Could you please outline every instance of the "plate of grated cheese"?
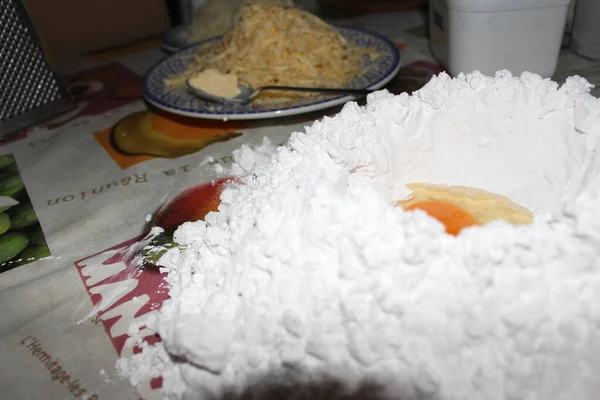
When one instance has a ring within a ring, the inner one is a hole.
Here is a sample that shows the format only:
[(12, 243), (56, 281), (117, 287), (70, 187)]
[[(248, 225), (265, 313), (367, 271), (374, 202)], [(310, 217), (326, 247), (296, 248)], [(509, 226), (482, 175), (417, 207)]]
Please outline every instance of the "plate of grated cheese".
[(154, 65), (145, 75), (143, 86), (144, 97), (151, 104), (165, 111), (184, 116), (206, 119), (245, 120), (272, 118), (302, 114), (332, 107), (357, 98), (353, 96), (274, 91), (265, 91), (249, 104), (221, 104), (208, 101), (195, 96), (186, 88), (185, 81), (209, 69), (213, 69), (225, 74), (235, 75), (241, 84), (253, 88), (271, 85), (350, 88), (359, 89), (380, 89), (396, 75), (400, 67), (400, 53), (396, 45), (384, 36), (355, 27), (330, 25), (311, 14), (291, 6), (252, 4), (245, 8), (237, 25), (223, 36), (211, 38), (181, 50)]

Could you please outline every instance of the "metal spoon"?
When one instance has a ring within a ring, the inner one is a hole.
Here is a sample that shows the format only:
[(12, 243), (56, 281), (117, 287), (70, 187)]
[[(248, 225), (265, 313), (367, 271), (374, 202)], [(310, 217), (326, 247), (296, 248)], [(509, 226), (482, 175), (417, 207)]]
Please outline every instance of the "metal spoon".
[(362, 96), (366, 95), (375, 91), (377, 89), (355, 89), (333, 88), (296, 87), (286, 86), (266, 86), (256, 89), (252, 89), (241, 84), (237, 84), (240, 90), (240, 94), (232, 98), (228, 98), (214, 95), (203, 90), (195, 87), (190, 84), (189, 80), (187, 80), (186, 84), (189, 90), (198, 97), (214, 102), (225, 104), (238, 104), (243, 105), (247, 104), (251, 101), (263, 91), (270, 90), (296, 91), (322, 93), (343, 94)]

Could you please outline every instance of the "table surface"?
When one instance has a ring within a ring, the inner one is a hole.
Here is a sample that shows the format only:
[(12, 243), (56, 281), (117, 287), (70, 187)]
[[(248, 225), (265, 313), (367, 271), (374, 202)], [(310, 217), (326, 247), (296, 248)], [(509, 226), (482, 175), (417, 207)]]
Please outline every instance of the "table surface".
[[(161, 275), (130, 275), (123, 261), (115, 255), (137, 242), (148, 228), (148, 216), (153, 215), (164, 202), (186, 188), (221, 176), (213, 162), (227, 163), (233, 150), (243, 145), (259, 145), (266, 136), (273, 144), (284, 144), (292, 132), (301, 131), (314, 120), (339, 111), (339, 107), (301, 116), (244, 123), (234, 122), (211, 122), (178, 118), (149, 110), (141, 98), (141, 77), (151, 65), (166, 56), (157, 40), (146, 40), (124, 48), (92, 55), (61, 66), (70, 87), (77, 95), (78, 109), (68, 115), (28, 130), (1, 144), (0, 155), (12, 155), (17, 163), (0, 170), (0, 196), (11, 194), (8, 176), (23, 182), (24, 188), (17, 187), (22, 215), (11, 209), (7, 211), (13, 220), (11, 230), (0, 237), (0, 256), (19, 241), (14, 235), (10, 244), (1, 240), (6, 234), (26, 235), (28, 243), (23, 253), (0, 267), (0, 303), (2, 307), (0, 352), (4, 362), (0, 363), (0, 391), (4, 398), (83, 398), (98, 399), (161, 398), (160, 381), (144, 380), (135, 388), (119, 378), (115, 370), (116, 359), (136, 351), (127, 339), (128, 323), (145, 318), (153, 312), (167, 294), (156, 294)], [(403, 68), (387, 89), (395, 93), (415, 91), (442, 69), (429, 53), (425, 28), (425, 16), (419, 11), (366, 16), (338, 22), (356, 25), (388, 36), (401, 47)], [(242, 133), (227, 141), (217, 142), (176, 157), (159, 157), (147, 154), (127, 155), (116, 149), (110, 135), (115, 123), (135, 113), (148, 120), (159, 131), (172, 133), (177, 140), (207, 138), (228, 132)], [(555, 79), (560, 82), (570, 75), (581, 75), (594, 84), (600, 78), (600, 63), (584, 59), (567, 50), (562, 50)], [(24, 261), (13, 262), (32, 250)], [(43, 253), (46, 245), (51, 255)]]

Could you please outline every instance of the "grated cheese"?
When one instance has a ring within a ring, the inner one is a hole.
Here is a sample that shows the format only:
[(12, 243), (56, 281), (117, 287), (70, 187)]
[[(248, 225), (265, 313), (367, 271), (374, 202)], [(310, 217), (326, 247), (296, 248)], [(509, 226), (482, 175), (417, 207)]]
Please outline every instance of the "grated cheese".
[[(260, 3), (249, 3), (244, 7), (239, 23), (219, 42), (208, 45), (195, 54), (184, 73), (167, 79), (167, 84), (171, 87), (182, 87), (186, 80), (206, 69), (214, 69), (223, 74), (235, 74), (241, 83), (252, 88), (273, 85), (322, 87), (342, 87), (351, 79), (364, 72), (363, 57), (367, 55), (372, 57), (377, 55), (374, 50), (357, 46), (347, 42), (337, 29), (309, 13), (290, 5), (276, 5)], [(253, 101), (260, 103), (286, 100), (315, 94), (294, 92), (273, 92), (265, 91)]]

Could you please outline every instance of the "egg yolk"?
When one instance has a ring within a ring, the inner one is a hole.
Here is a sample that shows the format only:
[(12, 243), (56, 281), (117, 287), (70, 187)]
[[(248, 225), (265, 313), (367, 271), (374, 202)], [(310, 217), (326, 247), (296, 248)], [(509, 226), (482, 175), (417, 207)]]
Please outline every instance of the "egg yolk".
[(432, 217), (444, 224), (447, 233), (455, 236), (464, 228), (471, 226), (479, 225), (477, 220), (463, 208), (447, 202), (438, 200), (427, 200), (418, 202), (411, 205), (405, 209), (406, 211), (418, 209), (423, 210)]

